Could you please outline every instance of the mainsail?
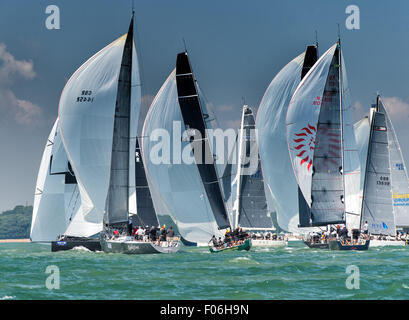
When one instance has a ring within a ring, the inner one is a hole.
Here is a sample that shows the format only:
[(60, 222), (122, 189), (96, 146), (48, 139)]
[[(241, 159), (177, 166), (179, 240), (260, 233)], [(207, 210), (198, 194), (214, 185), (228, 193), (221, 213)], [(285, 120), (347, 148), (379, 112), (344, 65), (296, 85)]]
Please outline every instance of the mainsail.
[[(176, 83), (176, 71), (174, 70), (164, 83), (153, 100), (145, 119), (142, 134), (142, 153), (147, 176), (150, 184), (153, 188), (153, 201), (156, 208), (160, 206), (165, 207), (167, 212), (174, 220), (182, 237), (190, 242), (201, 243), (207, 243), (213, 234), (217, 236), (222, 235), (214, 218), (206, 192), (197, 166), (195, 162), (189, 163), (182, 160), (182, 152), (190, 154), (192, 150), (190, 143), (183, 135), (184, 127), (183, 119), (179, 105)], [(171, 140), (165, 140), (167, 136)], [(167, 153), (170, 157), (166, 158)]]
[(380, 112), (378, 106), (379, 98), (378, 96), (375, 108), (371, 110), (371, 123), (364, 184), (361, 218), (362, 225), (368, 221), (368, 229), (370, 233), (377, 234), (382, 234), (395, 235), (396, 231), (392, 203), (391, 190), (391, 171), (389, 159), (388, 132), (385, 114)]
[[(262, 99), (258, 110), (256, 119), (257, 137), (263, 175), (267, 186), (266, 190), (267, 196), (272, 198), (274, 209), (277, 213), (277, 218), (279, 226), (287, 231), (294, 232), (299, 232), (298, 226), (298, 215), (299, 209), (297, 205), (298, 201), (297, 191), (298, 185), (293, 172), (288, 152), (285, 121), (289, 102), (301, 80), (314, 64), (317, 60), (318, 53), (317, 46), (308, 46), (306, 50), (286, 65), (273, 79), (267, 89)], [(285, 185), (281, 181), (286, 181)]]
[(215, 164), (213, 152), (209, 143), (203, 111), (196, 83), (190, 64), (187, 52), (184, 52), (177, 55), (176, 68), (176, 80), (179, 104), (186, 129), (193, 130), (193, 135), (190, 136), (192, 146), (195, 159), (211, 208), (219, 229), (224, 229), (230, 227), (230, 222), (223, 198), (224, 198), (217, 171)]
[(389, 156), (391, 175), (392, 198), (394, 215), (396, 227), (409, 227), (409, 183), (406, 166), (403, 158), (401, 149), (392, 123), (385, 106), (384, 105), (380, 96), (378, 99), (378, 112), (385, 114), (389, 151)]
[(272, 220), (268, 210), (263, 177), (261, 171), (261, 165), (256, 138), (255, 123), (253, 112), (251, 108), (244, 106), (243, 108), (239, 144), (239, 157), (237, 175), (237, 195), (234, 214), (234, 227), (239, 226), (248, 229), (274, 229)]
[[(317, 226), (346, 222), (346, 213), (350, 216), (359, 217), (359, 178), (360, 166), (351, 119), (352, 108), (348, 96), (349, 90), (346, 84), (345, 67), (342, 58), (340, 44), (336, 43), (326, 52), (310, 70), (298, 86), (291, 100), (286, 118), (288, 147), (293, 168), (300, 190), (305, 202), (301, 207), (308, 206), (309, 219), (300, 219), (300, 227)], [(351, 218), (352, 224), (348, 228), (353, 228), (357, 223)]]
[[(132, 52), (132, 66), (121, 66), (127, 34), (121, 37), (101, 50), (85, 62), (71, 77), (67, 83), (61, 95), (59, 109), (59, 118), (62, 138), (68, 157), (76, 176), (81, 197), (82, 208), (81, 213), (75, 216), (69, 229), (74, 232), (78, 226), (85, 222), (94, 224), (94, 230), (87, 232), (88, 236), (96, 233), (102, 230), (102, 224), (110, 178), (113, 139), (114, 117), (118, 93), (121, 89), (118, 83), (121, 69), (125, 68), (129, 69), (132, 76), (132, 84), (128, 84), (131, 95), (127, 97), (131, 104), (131, 118), (128, 137), (135, 139), (140, 106), (141, 92), (136, 51), (130, 50), (129, 46), (134, 47), (132, 37), (128, 38), (128, 51)], [(134, 180), (134, 155), (133, 150), (129, 154), (130, 163), (129, 177)], [(126, 189), (131, 197), (134, 191)]]

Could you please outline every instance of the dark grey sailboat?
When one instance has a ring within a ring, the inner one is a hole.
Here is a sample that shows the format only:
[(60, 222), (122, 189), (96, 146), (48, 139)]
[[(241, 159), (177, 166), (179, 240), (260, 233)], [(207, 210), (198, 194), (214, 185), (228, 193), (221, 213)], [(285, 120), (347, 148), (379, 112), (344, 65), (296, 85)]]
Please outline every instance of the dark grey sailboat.
[[(116, 103), (113, 136), (110, 179), (104, 218), (104, 230), (101, 236), (101, 246), (103, 251), (109, 253), (143, 254), (154, 253), (172, 253), (178, 251), (180, 247), (179, 241), (157, 241), (156, 236), (145, 241), (135, 239), (128, 233), (129, 209), (129, 190), (130, 186), (129, 175), (129, 163), (131, 146), (135, 146), (135, 170), (136, 206), (137, 210), (136, 221), (132, 220), (133, 224), (150, 227), (151, 235), (156, 232), (159, 224), (153, 204), (140, 151), (138, 136), (134, 145), (130, 136), (131, 100), (132, 63), (138, 63), (132, 59), (133, 53), (133, 15), (124, 47), (118, 83), (118, 91)], [(114, 234), (115, 229), (117, 234)]]
[(182, 52), (177, 55), (176, 70), (176, 80), (179, 104), (186, 129), (191, 130), (190, 141), (193, 151), (196, 163), (214, 216), (219, 229), (225, 229), (230, 228), (230, 223), (224, 200), (222, 189), (215, 164), (213, 152), (211, 148), (206, 130), (206, 124), (195, 78), (194, 77), (187, 52)]

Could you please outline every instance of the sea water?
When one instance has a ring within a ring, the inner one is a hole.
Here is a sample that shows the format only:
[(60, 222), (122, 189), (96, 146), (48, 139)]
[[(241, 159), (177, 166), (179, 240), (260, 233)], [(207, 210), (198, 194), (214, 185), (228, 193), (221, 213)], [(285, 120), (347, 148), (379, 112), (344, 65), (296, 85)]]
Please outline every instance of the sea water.
[(90, 252), (85, 249), (55, 252), (51, 252), (49, 245), (26, 243), (0, 243), (0, 299), (152, 299), (156, 300), (165, 299), (409, 299), (409, 247), (387, 247), (371, 248), (367, 251), (332, 251), (321, 249), (310, 249), (301, 242), (296, 241), (283, 248), (253, 248), (249, 251), (239, 251), (212, 253), (206, 248), (182, 247), (178, 253), (172, 254), (140, 255), (108, 254), (101, 252)]

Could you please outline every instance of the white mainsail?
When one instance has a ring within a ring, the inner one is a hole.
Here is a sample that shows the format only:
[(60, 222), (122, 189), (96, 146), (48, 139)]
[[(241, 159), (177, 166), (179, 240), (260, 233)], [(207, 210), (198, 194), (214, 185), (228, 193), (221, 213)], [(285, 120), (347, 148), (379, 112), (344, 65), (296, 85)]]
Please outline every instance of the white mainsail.
[[(142, 133), (143, 139), (143, 147), (142, 151), (145, 169), (148, 179), (154, 190), (153, 197), (155, 208), (164, 204), (167, 208), (167, 212), (174, 220), (183, 238), (191, 242), (200, 243), (207, 243), (212, 235), (221, 236), (221, 232), (219, 231), (203, 186), (197, 166), (194, 162), (187, 164), (181, 158), (181, 151), (191, 153), (190, 141), (183, 139), (184, 124), (178, 101), (175, 69), (162, 86), (152, 103), (145, 120)], [(167, 148), (171, 156), (168, 163), (157, 158), (159, 148)], [(171, 141), (161, 141), (168, 134)]]

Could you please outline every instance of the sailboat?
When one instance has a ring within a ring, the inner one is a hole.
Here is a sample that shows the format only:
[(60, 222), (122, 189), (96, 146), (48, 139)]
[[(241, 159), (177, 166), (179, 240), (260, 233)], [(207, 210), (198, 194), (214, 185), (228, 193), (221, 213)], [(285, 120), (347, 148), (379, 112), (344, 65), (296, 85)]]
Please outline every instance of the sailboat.
[[(137, 217), (139, 224), (143, 223), (154, 229), (160, 226), (155, 212), (146, 178), (138, 137), (132, 137), (131, 123), (135, 120), (134, 112), (138, 112), (141, 101), (140, 82), (138, 71), (138, 64), (133, 37), (133, 14), (128, 32), (122, 39), (120, 64), (116, 65), (118, 69), (118, 77), (115, 83), (117, 89), (114, 96), (114, 102), (111, 107), (114, 117), (113, 126), (111, 130), (112, 139), (109, 180), (104, 217), (104, 229), (101, 235), (101, 247), (104, 252), (111, 253), (143, 254), (152, 253), (173, 253), (179, 250), (181, 244), (177, 241), (137, 241), (127, 232), (130, 213), (129, 192), (133, 185), (129, 182), (134, 179), (135, 183), (137, 206)], [(133, 159), (133, 147), (135, 151), (135, 177), (130, 176)], [(139, 88), (138, 92), (133, 92), (131, 88)], [(116, 230), (120, 236), (112, 237)], [(136, 109), (134, 104), (138, 105)]]
[[(226, 229), (231, 229), (231, 225), (220, 180), (215, 162), (215, 156), (209, 142), (209, 137), (206, 128), (207, 128), (204, 114), (196, 82), (190, 63), (187, 51), (177, 54), (176, 71), (176, 80), (179, 104), (186, 130), (188, 131), (189, 139), (193, 154), (211, 209), (219, 230)], [(238, 249), (250, 250), (252, 240), (248, 239), (244, 243), (237, 246)], [(210, 248), (210, 252), (217, 252), (232, 248), (216, 249)]]
[(298, 228), (298, 220), (299, 216), (297, 192), (298, 184), (293, 172), (289, 155), (286, 134), (286, 127), (285, 125), (287, 110), (290, 101), (298, 85), (318, 59), (318, 44), (307, 46), (306, 50), (288, 63), (273, 79), (266, 90), (259, 106), (256, 119), (257, 139), (261, 162), (262, 172), (266, 186), (265, 190), (267, 198), (273, 204), (277, 218), (277, 222), (280, 228), (288, 232), (295, 234), (300, 234), (306, 230)]
[[(360, 165), (352, 123), (352, 108), (349, 96), (349, 88), (347, 82), (344, 60), (342, 56), (340, 40), (327, 50), (308, 72), (298, 86), (289, 104), (286, 120), (288, 148), (294, 172), (299, 188), (298, 196), (300, 227), (317, 227), (324, 226), (328, 228), (332, 225), (345, 225), (348, 230), (359, 229), (360, 225), (359, 195)], [(362, 243), (345, 244), (338, 239), (328, 241), (329, 249), (340, 250), (367, 250), (370, 240), (366, 240)]]
[(406, 200), (409, 193), (409, 183), (407, 178), (406, 169), (399, 144), (391, 121), (379, 95), (377, 95), (376, 103), (370, 111), (370, 128), (364, 177), (361, 222), (361, 227), (367, 222), (369, 234), (376, 236), (371, 239), (371, 246), (394, 246), (405, 245), (405, 241), (395, 241), (396, 230), (398, 226), (402, 228), (409, 223), (409, 208), (405, 200)]
[[(261, 171), (261, 165), (256, 138), (254, 115), (252, 109), (245, 104), (243, 108), (241, 122), (241, 128), (239, 138), (239, 151), (237, 175), (235, 179), (236, 189), (236, 195), (232, 215), (233, 229), (240, 227), (253, 234), (252, 239), (252, 246), (275, 247), (283, 247), (289, 243), (285, 240), (272, 233), (276, 230), (268, 209), (263, 177)], [(268, 234), (268, 238), (262, 237), (257, 237), (258, 232), (264, 232)]]
[(77, 247), (84, 247), (89, 250), (94, 251), (100, 250), (100, 244), (98, 238), (89, 238), (100, 231), (101, 224), (96, 224), (81, 219), (84, 208), (81, 201), (80, 193), (75, 174), (69, 161), (68, 160), (66, 151), (61, 139), (59, 120), (58, 117), (54, 124), (46, 143), (39, 170), (34, 198), (33, 213), (30, 234), (30, 238), (32, 242), (51, 243), (51, 251), (67, 250)]

